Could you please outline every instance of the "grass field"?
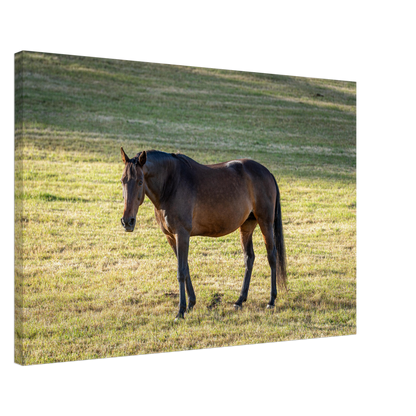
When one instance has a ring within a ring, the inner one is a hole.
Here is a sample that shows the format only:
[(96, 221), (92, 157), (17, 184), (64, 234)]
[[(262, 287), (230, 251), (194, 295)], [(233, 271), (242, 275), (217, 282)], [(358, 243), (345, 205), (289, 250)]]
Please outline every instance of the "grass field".
[[(22, 365), (107, 357), (354, 334), (356, 327), (356, 83), (131, 62), (25, 52), (16, 56), (16, 171), (15, 175), (16, 233), (16, 292), (15, 359)], [(123, 207), (120, 179), (123, 167), (120, 156), (120, 145), (132, 156), (145, 148), (184, 153), (201, 163), (214, 163), (248, 156), (265, 165), (275, 176), (280, 187), (288, 266), (288, 293), (278, 293), (275, 310), (266, 310), (270, 288), (270, 272), (260, 231), (257, 226), (254, 236), (255, 261), (248, 299), (241, 312), (233, 309), (242, 285), (244, 265), (238, 232), (216, 239), (198, 237), (191, 239), (189, 266), (197, 300), (194, 310), (184, 321), (174, 323), (179, 298), (175, 257), (154, 219), (152, 204), (147, 198), (139, 211), (135, 233), (125, 233), (120, 224)]]

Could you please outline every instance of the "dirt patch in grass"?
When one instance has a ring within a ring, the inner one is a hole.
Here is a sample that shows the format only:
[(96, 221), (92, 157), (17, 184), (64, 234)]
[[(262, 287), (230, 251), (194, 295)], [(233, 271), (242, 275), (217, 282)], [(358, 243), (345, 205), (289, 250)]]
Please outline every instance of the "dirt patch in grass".
[(222, 294), (218, 293), (213, 293), (211, 297), (210, 301), (207, 307), (209, 309), (213, 309), (219, 306), (221, 303), (223, 296)]

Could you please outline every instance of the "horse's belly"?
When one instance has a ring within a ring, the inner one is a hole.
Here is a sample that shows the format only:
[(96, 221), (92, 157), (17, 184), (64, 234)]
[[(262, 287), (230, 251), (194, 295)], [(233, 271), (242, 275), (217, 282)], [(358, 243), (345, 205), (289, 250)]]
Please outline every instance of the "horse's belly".
[(201, 236), (220, 237), (232, 233), (244, 223), (251, 211), (251, 207), (247, 206), (241, 206), (237, 208), (233, 207), (230, 209), (210, 209), (200, 210), (194, 213), (191, 235), (194, 236)]

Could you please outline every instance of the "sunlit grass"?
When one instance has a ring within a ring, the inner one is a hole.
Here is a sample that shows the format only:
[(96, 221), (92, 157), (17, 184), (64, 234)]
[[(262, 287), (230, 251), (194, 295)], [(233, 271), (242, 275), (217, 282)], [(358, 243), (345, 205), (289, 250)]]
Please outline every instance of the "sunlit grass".
[[(138, 63), (25, 53), (22, 72), (25, 112), (17, 126), (18, 148), (16, 180), (16, 204), (23, 202), (22, 215), (16, 215), (17, 227), (23, 234), (22, 262), (23, 278), (16, 277), (17, 297), (23, 292), (22, 310), (23, 324), (16, 326), (17, 349), (22, 352), (21, 363), (30, 364), (266, 342), (354, 334), (356, 329), (355, 241), (356, 236), (355, 149), (355, 84), (342, 82), (155, 65)], [(189, 264), (197, 301), (194, 311), (182, 322), (173, 322), (179, 300), (175, 256), (155, 222), (152, 203), (147, 198), (139, 212), (135, 233), (125, 233), (120, 224), (123, 206), (120, 180), (122, 168), (119, 152), (121, 144), (129, 155), (150, 147), (169, 152), (180, 151), (202, 163), (214, 163), (241, 157), (250, 157), (266, 165), (277, 178), (281, 193), (289, 278), (289, 293), (279, 293), (274, 311), (265, 310), (270, 290), (270, 271), (261, 234), (258, 227), (254, 234), (255, 262), (248, 300), (241, 312), (232, 308), (242, 286), (244, 267), (238, 232), (216, 239), (196, 237), (191, 240)]]

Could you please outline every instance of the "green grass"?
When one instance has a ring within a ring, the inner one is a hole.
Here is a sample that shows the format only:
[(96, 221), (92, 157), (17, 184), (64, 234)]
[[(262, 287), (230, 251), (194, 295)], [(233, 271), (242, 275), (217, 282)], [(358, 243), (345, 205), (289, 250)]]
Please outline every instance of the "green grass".
[[(25, 52), (16, 57), (16, 337), (16, 361), (31, 364), (279, 341), (354, 334), (356, 330), (356, 174), (355, 168), (356, 104), (355, 83), (152, 64)], [(242, 286), (244, 267), (238, 232), (216, 239), (195, 237), (191, 241), (189, 267), (198, 302), (194, 310), (183, 322), (174, 323), (178, 300), (175, 257), (154, 219), (152, 203), (146, 199), (138, 214), (138, 224), (133, 234), (125, 233), (120, 224), (123, 207), (120, 179), (123, 167), (119, 150), (121, 145), (129, 155), (151, 148), (169, 152), (180, 151), (202, 163), (213, 163), (241, 157), (251, 157), (268, 167), (277, 178), (281, 192), (288, 267), (289, 293), (279, 293), (274, 311), (266, 310), (270, 288), (269, 268), (260, 230), (254, 232), (255, 262), (248, 300), (241, 312), (232, 309)]]

